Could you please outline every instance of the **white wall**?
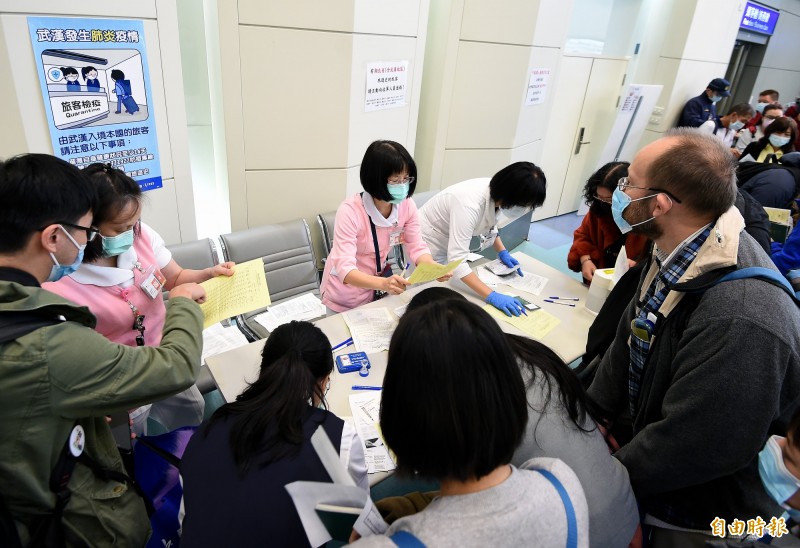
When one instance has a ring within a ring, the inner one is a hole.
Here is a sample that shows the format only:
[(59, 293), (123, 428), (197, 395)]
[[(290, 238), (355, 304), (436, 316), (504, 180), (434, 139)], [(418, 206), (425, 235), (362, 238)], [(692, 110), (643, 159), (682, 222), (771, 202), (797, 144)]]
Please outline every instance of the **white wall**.
[(150, 72), (152, 111), (155, 116), (163, 182), (163, 188), (147, 192), (143, 219), (150, 224), (170, 243), (196, 238), (195, 207), (188, 157), (188, 144), (178, 32), (178, 20), (174, 2), (167, 0), (144, 0), (134, 3), (113, 4), (98, 0), (82, 0), (66, 3), (53, 0), (5, 0), (0, 7), (0, 70), (12, 78), (4, 78), (0, 84), (0, 96), (9, 107), (3, 121), (3, 135), (0, 139), (0, 157), (4, 158), (23, 152), (53, 153), (37, 70), (29, 35), (26, 17), (30, 15), (128, 18), (143, 20)]

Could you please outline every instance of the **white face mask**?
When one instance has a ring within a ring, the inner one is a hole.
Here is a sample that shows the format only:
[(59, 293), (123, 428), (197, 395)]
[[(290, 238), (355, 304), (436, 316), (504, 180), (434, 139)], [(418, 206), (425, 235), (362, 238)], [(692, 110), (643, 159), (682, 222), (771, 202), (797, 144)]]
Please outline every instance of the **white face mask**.
[(501, 206), (500, 212), (503, 216), (511, 220), (517, 219), (527, 213), (530, 209), (529, 207), (521, 206), (515, 206), (508, 208), (502, 208)]

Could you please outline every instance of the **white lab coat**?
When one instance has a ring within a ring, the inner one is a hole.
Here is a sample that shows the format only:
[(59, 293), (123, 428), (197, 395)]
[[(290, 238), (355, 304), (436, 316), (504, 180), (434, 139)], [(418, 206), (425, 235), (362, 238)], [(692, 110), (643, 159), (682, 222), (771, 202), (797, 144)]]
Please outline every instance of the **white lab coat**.
[[(467, 257), (470, 251), (476, 252), (487, 248), (493, 244), (497, 234), (496, 204), (490, 197), (489, 184), (491, 178), (483, 177), (467, 180), (447, 187), (427, 201), (419, 211), (419, 217), (423, 238), (430, 250), (435, 261), (442, 264)], [(454, 270), (454, 276), (460, 279), (472, 272), (466, 260)], [(481, 236), (481, 248), (470, 250), (470, 241), (473, 236)]]

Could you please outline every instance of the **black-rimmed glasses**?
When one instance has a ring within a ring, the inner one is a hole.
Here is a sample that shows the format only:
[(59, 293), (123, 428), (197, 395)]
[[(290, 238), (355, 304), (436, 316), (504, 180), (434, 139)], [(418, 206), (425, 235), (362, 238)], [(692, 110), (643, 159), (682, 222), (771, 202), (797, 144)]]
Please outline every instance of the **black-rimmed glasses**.
[(617, 186), (620, 191), (624, 192), (628, 188), (633, 188), (645, 190), (650, 190), (658, 193), (662, 193), (668, 196), (676, 202), (680, 204), (682, 201), (670, 192), (666, 190), (658, 188), (652, 187), (646, 187), (636, 186), (631, 184), (627, 176), (619, 179)]
[[(86, 234), (87, 243), (93, 241), (99, 233), (99, 229), (92, 227), (86, 227), (72, 223), (66, 222), (61, 221), (61, 222), (50, 223), (52, 224), (56, 224), (76, 229), (83, 230)], [(37, 230), (43, 230), (48, 227), (42, 227)]]

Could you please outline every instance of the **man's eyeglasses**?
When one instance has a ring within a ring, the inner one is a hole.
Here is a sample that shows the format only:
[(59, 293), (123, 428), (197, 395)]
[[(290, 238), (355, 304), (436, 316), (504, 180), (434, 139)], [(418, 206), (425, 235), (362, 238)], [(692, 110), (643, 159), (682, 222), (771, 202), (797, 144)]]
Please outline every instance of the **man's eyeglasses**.
[(399, 180), (388, 180), (388, 184), (391, 185), (411, 184), (415, 181), (415, 177), (406, 177), (405, 179)]
[[(92, 227), (86, 227), (72, 223), (66, 222), (56, 222), (51, 224), (56, 224), (68, 227), (85, 231), (87, 243), (93, 241), (99, 233), (99, 229)], [(48, 227), (42, 227), (37, 230), (43, 230)]]
[(678, 203), (682, 203), (682, 201), (678, 198), (668, 191), (663, 189), (651, 187), (643, 187), (631, 185), (628, 176), (620, 178), (617, 185), (620, 191), (624, 192), (628, 188), (633, 188), (645, 190), (649, 190), (665, 194)]

